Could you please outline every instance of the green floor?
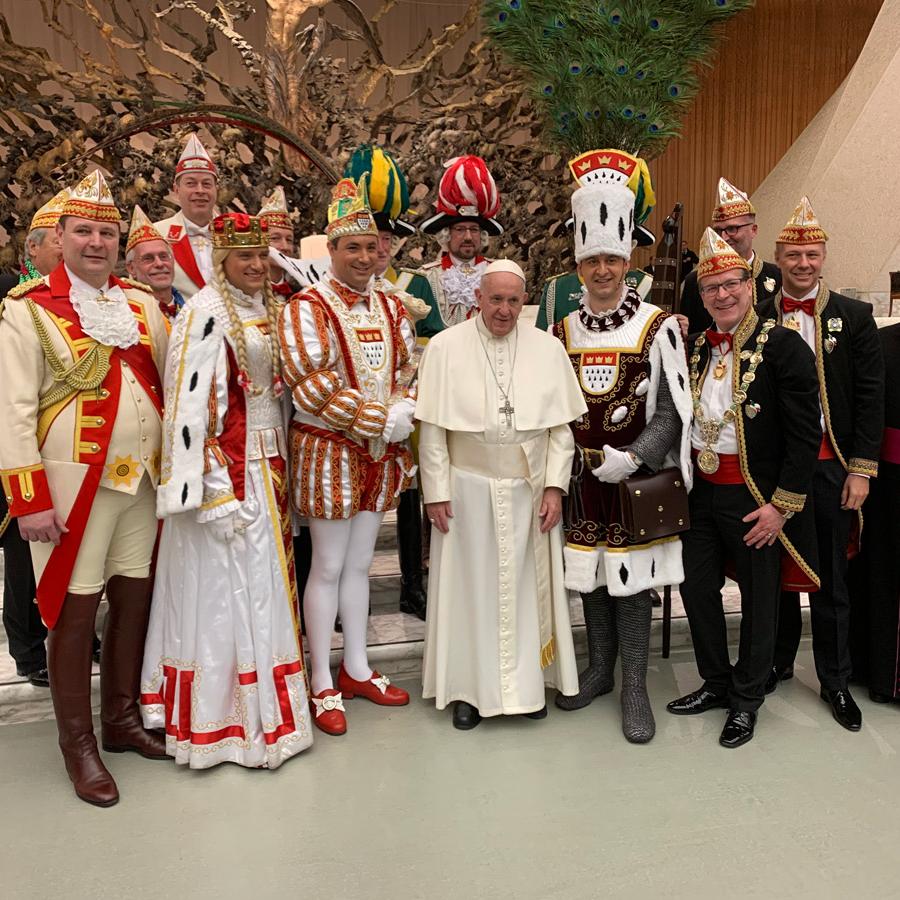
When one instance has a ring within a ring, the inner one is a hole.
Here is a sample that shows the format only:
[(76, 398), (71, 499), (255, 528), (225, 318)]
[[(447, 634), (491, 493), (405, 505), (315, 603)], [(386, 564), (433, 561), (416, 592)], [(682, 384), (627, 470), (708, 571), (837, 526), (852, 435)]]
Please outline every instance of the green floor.
[(129, 755), (107, 757), (123, 799), (109, 811), (91, 808), (74, 798), (60, 762), (52, 722), (0, 727), (0, 795), (4, 809), (0, 848), (0, 895), (6, 900), (56, 898), (227, 898), (313, 900), (317, 898), (638, 898), (887, 898), (900, 896), (900, 707), (875, 706), (857, 689), (864, 716), (863, 732), (853, 735), (838, 727), (818, 697), (810, 653), (803, 647), (795, 680), (780, 687), (760, 713), (756, 739), (733, 752), (716, 745), (724, 712), (692, 718), (671, 717), (664, 702), (698, 685), (691, 654), (651, 660), (650, 687), (658, 722), (658, 737), (646, 747), (629, 746), (620, 735), (616, 693), (575, 714), (552, 710), (545, 721), (490, 720), (471, 733), (455, 732), (448, 716), (420, 700), (391, 712), (359, 700), (348, 701), (349, 733), (345, 738), (318, 737), (313, 748), (274, 773), (223, 766), (208, 772), (192, 772)]

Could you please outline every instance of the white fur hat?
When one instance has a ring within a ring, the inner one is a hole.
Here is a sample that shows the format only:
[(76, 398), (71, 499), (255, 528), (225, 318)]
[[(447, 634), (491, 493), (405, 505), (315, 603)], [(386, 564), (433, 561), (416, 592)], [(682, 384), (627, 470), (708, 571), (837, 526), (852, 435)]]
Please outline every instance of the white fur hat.
[(590, 183), (580, 187), (572, 194), (572, 206), (574, 222), (575, 256), (577, 262), (598, 255), (613, 255), (630, 260), (632, 248), (632, 234), (634, 227), (635, 194), (625, 183)]

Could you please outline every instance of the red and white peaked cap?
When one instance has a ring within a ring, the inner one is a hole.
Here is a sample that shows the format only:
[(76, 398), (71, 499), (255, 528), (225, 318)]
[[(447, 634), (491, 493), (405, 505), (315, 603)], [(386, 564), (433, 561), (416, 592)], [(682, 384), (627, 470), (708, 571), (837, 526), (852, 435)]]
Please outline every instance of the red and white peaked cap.
[(437, 213), (420, 225), (422, 233), (436, 234), (456, 221), (475, 220), (489, 235), (500, 235), (503, 231), (502, 226), (493, 218), (500, 209), (500, 196), (495, 182), (483, 159), (472, 154), (452, 159), (445, 163), (445, 169), (439, 185), (436, 206)]
[(208, 172), (218, 179), (218, 171), (213, 161), (195, 133), (190, 133), (184, 148), (177, 164), (175, 176), (176, 180), (181, 175), (190, 172)]

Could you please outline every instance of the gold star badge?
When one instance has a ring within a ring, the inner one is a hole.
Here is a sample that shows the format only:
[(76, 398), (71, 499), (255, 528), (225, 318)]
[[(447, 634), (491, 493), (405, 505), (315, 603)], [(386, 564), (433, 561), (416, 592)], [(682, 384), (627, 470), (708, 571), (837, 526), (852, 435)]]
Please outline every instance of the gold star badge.
[(124, 458), (117, 456), (114, 462), (107, 465), (107, 478), (112, 482), (114, 487), (122, 485), (129, 488), (132, 481), (139, 476), (141, 467), (139, 462), (135, 461), (130, 455)]

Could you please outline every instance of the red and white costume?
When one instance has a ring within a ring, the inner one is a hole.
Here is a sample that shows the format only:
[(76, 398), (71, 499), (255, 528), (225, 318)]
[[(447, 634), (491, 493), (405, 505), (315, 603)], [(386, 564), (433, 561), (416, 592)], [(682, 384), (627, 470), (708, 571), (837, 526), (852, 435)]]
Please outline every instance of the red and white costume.
[(373, 288), (362, 295), (328, 275), (296, 296), (284, 307), (281, 318), (281, 340), (285, 379), (293, 394), (295, 411), (290, 435), (294, 507), (301, 517), (344, 520), (364, 511), (380, 513), (395, 508), (415, 471), (408, 443), (387, 444), (383, 437), (393, 407), (399, 403), (413, 404), (414, 389), (398, 388), (398, 375), (410, 362), (415, 344), (415, 330), (399, 297)]
[[(54, 508), (68, 527), (58, 546), (34, 541), (31, 545), (40, 614), (50, 629), (56, 625), (99, 490), (150, 498), (159, 476), (160, 421), (162, 408), (160, 372), (165, 361), (167, 326), (152, 294), (111, 276), (99, 302), (101, 292), (73, 279), (63, 262), (49, 276), (19, 285), (10, 292), (1, 323), (3, 352), (0, 356), (0, 422), (0, 471), (11, 515), (17, 517)], [(74, 391), (52, 401), (61, 384), (56, 375), (81, 363), (86, 381), (108, 364), (108, 373), (94, 388)], [(123, 329), (133, 329), (133, 346), (111, 346), (111, 341), (129, 342)], [(77, 585), (86, 591), (103, 589), (103, 572), (99, 584)], [(153, 541), (151, 534), (144, 559), (149, 562)], [(48, 362), (47, 347), (56, 359)]]
[[(271, 348), (263, 294), (249, 297), (230, 285), (234, 305), (244, 329), (249, 380), (264, 389), (258, 396), (242, 388), (225, 302), (212, 284), (194, 295), (181, 310), (174, 327), (167, 369), (163, 467), (157, 512), (164, 520), (142, 676), (141, 714), (147, 727), (165, 728), (168, 753), (192, 768), (206, 768), (228, 760), (245, 766), (274, 768), (311, 745), (312, 735), (302, 656), (289, 505), (284, 405), (273, 389)], [(218, 535), (216, 525), (231, 516), (236, 536), (227, 542)]]

